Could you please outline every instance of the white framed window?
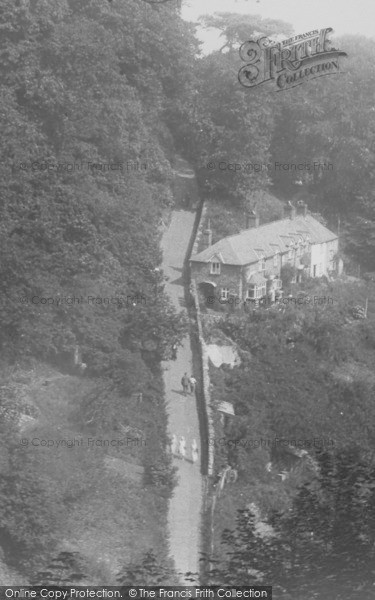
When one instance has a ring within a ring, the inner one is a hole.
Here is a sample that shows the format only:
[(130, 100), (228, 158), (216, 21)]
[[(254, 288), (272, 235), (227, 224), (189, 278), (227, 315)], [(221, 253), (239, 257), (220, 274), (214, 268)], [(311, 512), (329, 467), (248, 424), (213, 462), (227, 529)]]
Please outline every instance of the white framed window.
[(251, 285), (247, 290), (246, 297), (246, 299), (255, 299), (255, 291), (256, 287), (255, 285)]
[(221, 288), (221, 299), (224, 300), (228, 300), (229, 294), (229, 289), (227, 288)]
[(278, 278), (274, 280), (274, 282), (276, 289), (281, 289), (282, 285), (282, 283), (281, 279)]
[(215, 275), (219, 275), (221, 272), (221, 263), (219, 262), (211, 262), (210, 269), (210, 274)]
[(248, 288), (247, 292), (246, 299), (251, 299), (251, 300), (255, 299), (259, 299), (263, 297), (266, 293), (266, 286), (267, 285), (264, 284), (260, 285), (252, 285)]

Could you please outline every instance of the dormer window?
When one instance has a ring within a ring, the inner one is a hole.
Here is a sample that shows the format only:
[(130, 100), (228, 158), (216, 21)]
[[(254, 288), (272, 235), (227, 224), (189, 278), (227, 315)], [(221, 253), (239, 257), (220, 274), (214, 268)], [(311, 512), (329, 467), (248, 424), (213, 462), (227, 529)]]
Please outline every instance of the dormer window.
[(259, 262), (259, 264), (258, 268), (259, 272), (265, 271), (266, 267), (266, 261), (264, 256), (262, 256)]
[(219, 275), (221, 272), (221, 263), (219, 262), (211, 262), (210, 274), (215, 275)]

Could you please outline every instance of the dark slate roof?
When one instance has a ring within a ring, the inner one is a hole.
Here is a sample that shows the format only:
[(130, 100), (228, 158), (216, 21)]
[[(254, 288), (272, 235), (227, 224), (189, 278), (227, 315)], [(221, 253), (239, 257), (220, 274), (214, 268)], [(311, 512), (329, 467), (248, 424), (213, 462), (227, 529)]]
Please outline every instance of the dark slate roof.
[(226, 237), (190, 258), (191, 262), (209, 262), (216, 257), (224, 264), (235, 265), (245, 265), (258, 262), (262, 255), (266, 258), (274, 256), (277, 252), (284, 253), (288, 251), (288, 246), (295, 241), (308, 239), (311, 244), (323, 243), (337, 239), (337, 235), (332, 232), (315, 219), (312, 215), (297, 216), (293, 219), (286, 218), (262, 225), (256, 228), (248, 229), (238, 234)]

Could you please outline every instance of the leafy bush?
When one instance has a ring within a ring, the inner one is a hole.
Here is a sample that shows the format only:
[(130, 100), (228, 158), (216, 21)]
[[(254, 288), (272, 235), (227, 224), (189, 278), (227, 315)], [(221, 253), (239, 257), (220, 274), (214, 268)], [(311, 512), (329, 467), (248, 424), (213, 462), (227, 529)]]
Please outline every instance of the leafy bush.
[(295, 278), (296, 274), (296, 268), (292, 265), (290, 264), (286, 264), (281, 267), (280, 272), (280, 277), (282, 282), (282, 286), (284, 290), (285, 291), (289, 291), (292, 280)]

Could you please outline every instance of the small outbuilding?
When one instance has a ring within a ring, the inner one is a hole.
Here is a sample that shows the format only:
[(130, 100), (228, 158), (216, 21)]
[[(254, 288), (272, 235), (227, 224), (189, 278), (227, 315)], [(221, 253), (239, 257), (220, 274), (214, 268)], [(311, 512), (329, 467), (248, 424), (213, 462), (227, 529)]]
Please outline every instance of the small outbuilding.
[(230, 417), (235, 416), (233, 404), (229, 402), (225, 401), (221, 401), (218, 407), (218, 411), (220, 412), (220, 417), (221, 423), (225, 426), (226, 426), (230, 418)]

